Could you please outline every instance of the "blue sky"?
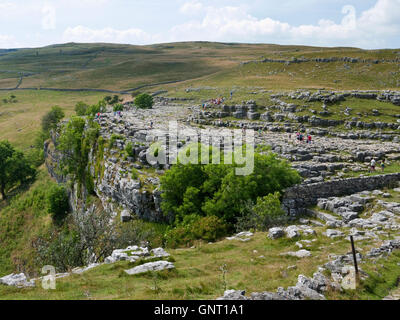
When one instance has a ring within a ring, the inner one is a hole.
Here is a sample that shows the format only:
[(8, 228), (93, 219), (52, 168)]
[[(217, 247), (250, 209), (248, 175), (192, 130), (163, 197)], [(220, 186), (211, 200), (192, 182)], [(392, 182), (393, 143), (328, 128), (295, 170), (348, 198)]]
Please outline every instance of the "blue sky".
[(0, 0), (0, 48), (34, 47), (67, 42), (105, 42), (139, 44), (146, 44), (197, 40), (231, 42), (294, 44), (330, 46), (352, 46), (370, 49), (375, 48), (400, 48), (400, 0), (229, 0), (87, 0)]

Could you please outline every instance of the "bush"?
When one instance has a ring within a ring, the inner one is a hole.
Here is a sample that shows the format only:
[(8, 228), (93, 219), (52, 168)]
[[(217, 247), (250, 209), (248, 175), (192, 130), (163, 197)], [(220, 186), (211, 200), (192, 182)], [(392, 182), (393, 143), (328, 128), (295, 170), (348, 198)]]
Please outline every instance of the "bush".
[(58, 272), (66, 272), (75, 267), (86, 265), (87, 257), (87, 252), (82, 249), (80, 236), (76, 231), (66, 230), (59, 231), (54, 230), (46, 237), (39, 238), (34, 244), (37, 254), (39, 265), (51, 265), (55, 267)]
[(225, 222), (221, 219), (215, 216), (207, 216), (201, 218), (195, 223), (191, 227), (191, 231), (195, 239), (201, 239), (209, 242), (211, 241), (213, 242), (221, 238), (227, 234), (227, 226)]
[[(109, 96), (106, 96), (104, 99), (104, 101), (110, 105), (114, 105), (118, 103), (123, 101), (124, 100), (120, 99), (118, 95), (114, 95), (113, 97)], [(121, 110), (116, 110), (119, 111), (123, 111)]]
[(124, 108), (122, 104), (119, 103), (119, 104), (114, 105), (113, 110), (114, 112), (123, 111)]
[(215, 216), (200, 217), (196, 215), (190, 215), (185, 217), (184, 221), (177, 226), (168, 230), (165, 234), (164, 239), (166, 246), (174, 248), (181, 246), (192, 246), (195, 240), (203, 240), (208, 242), (212, 241), (213, 242), (221, 238), (227, 234), (228, 227), (226, 223), (221, 219)]
[(78, 116), (85, 116), (89, 107), (89, 105), (83, 102), (78, 102), (75, 107), (75, 111)]
[(174, 248), (181, 246), (185, 246), (188, 247), (192, 246), (194, 240), (190, 233), (190, 230), (188, 226), (180, 226), (178, 227), (172, 228), (168, 230), (167, 231), (164, 236), (165, 247)]
[(68, 195), (66, 190), (64, 186), (54, 185), (49, 189), (48, 194), (48, 207), (51, 214), (55, 222), (61, 222), (69, 211), (69, 204)]
[(114, 246), (116, 248), (125, 248), (129, 246), (136, 245), (140, 245), (145, 242), (149, 242), (151, 246), (154, 240), (157, 236), (157, 232), (153, 227), (142, 220), (136, 219), (124, 223), (118, 226), (116, 230), (116, 234)]
[(209, 164), (181, 164), (178, 156), (178, 163), (165, 173), (161, 178), (161, 186), (163, 201), (161, 205), (164, 213), (173, 216), (179, 223), (185, 215), (196, 214), (200, 216), (217, 216), (232, 226), (241, 215), (241, 211), (247, 201), (256, 202), (258, 197), (263, 197), (271, 193), (278, 192), (302, 180), (297, 172), (291, 168), (288, 162), (278, 159), (273, 153), (266, 155), (254, 154), (254, 171), (250, 175), (244, 176), (236, 175), (236, 165), (221, 164), (217, 165)]
[(124, 137), (122, 135), (116, 134), (112, 134), (109, 141), (108, 146), (109, 149), (112, 149), (117, 139), (118, 140), (122, 140)]
[(50, 132), (50, 130), (52, 130), (56, 129), (57, 125), (60, 121), (65, 115), (61, 108), (57, 106), (54, 106), (48, 113), (43, 116), (42, 121), (42, 130), (46, 133)]
[(134, 157), (134, 150), (133, 145), (131, 141), (130, 141), (126, 144), (125, 151), (127, 156), (130, 157)]
[(255, 205), (250, 201), (245, 205), (241, 211), (241, 216), (237, 220), (235, 227), (237, 232), (253, 229), (264, 231), (274, 226), (282, 225), (287, 223), (288, 217), (281, 207), (280, 199), (280, 193), (276, 192), (276, 193), (267, 195), (267, 196), (258, 198)]
[(32, 166), (31, 161), (28, 161), (22, 152), (16, 149), (7, 141), (0, 141), (0, 193), (3, 199), (6, 199), (6, 193), (16, 187), (25, 183), (30, 179), (35, 178), (36, 174), (36, 169)]
[(153, 97), (149, 95), (144, 93), (144, 94), (137, 95), (134, 101), (135, 105), (140, 108), (143, 109), (148, 109), (152, 108), (153, 104), (154, 104)]

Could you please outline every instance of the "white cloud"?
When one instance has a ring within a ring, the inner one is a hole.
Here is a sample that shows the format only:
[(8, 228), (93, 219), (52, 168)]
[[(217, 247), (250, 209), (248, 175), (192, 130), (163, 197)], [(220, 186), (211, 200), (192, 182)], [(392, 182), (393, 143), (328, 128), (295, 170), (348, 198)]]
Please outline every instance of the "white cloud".
[(152, 42), (152, 37), (141, 29), (137, 29), (133, 28), (125, 30), (118, 30), (111, 28), (98, 29), (98, 30), (82, 26), (78, 26), (74, 27), (70, 27), (65, 30), (63, 36), (64, 41), (71, 42), (103, 42), (122, 43), (143, 44)]
[(179, 10), (181, 13), (191, 15), (196, 14), (202, 11), (204, 8), (203, 4), (201, 2), (193, 1), (191, 2), (187, 2), (183, 4)]
[(363, 30), (375, 33), (388, 33), (400, 36), (400, 0), (379, 0), (372, 8), (363, 12), (360, 17), (358, 21), (360, 26)]
[(42, 21), (42, 28), (45, 30), (52, 30), (56, 28), (56, 8), (48, 4), (43, 6), (42, 11), (43, 16)]
[[(179, 12), (190, 17), (189, 21), (174, 26), (167, 30), (152, 34), (148, 33), (141, 29), (135, 28), (130, 28), (123, 30), (112, 28), (93, 29), (82, 25), (67, 28), (63, 34), (63, 41), (86, 42), (107, 42), (141, 44), (147, 44), (159, 42), (185, 41), (196, 40), (235, 42), (253, 42), (334, 46), (358, 46), (366, 48), (375, 48), (389, 45), (393, 37), (400, 35), (400, 0), (377, 0), (374, 6), (358, 14), (354, 6), (347, 5), (342, 8), (342, 18), (339, 22), (328, 19), (320, 19), (317, 23), (296, 25), (289, 22), (268, 17), (258, 18), (250, 14), (246, 6), (218, 6), (214, 4), (210, 6), (206, 5), (199, 0), (195, 0), (184, 3), (180, 8)], [(80, 0), (84, 3), (91, 2), (95, 0)], [(99, 0), (105, 3), (110, 0)], [(69, 0), (74, 2), (79, 0)]]
[(319, 45), (361, 45), (372, 47), (380, 44), (391, 35), (400, 35), (400, 0), (377, 0), (375, 6), (365, 11), (357, 18), (356, 10), (352, 5), (347, 5), (342, 8), (343, 19), (338, 23), (331, 20), (322, 19), (316, 24), (294, 26), (289, 23), (269, 18), (259, 19), (246, 12), (246, 7), (226, 7), (204, 6), (198, 2), (190, 2), (181, 7), (181, 12), (186, 12), (195, 7), (202, 8), (203, 15), (195, 20), (173, 27), (169, 35), (170, 41), (193, 40), (261, 42), (271, 42)]

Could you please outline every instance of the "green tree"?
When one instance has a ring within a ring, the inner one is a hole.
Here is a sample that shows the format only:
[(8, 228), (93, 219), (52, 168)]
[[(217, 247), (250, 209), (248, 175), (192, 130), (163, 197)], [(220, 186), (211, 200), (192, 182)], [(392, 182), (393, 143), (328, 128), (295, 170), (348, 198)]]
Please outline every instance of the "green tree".
[(65, 115), (61, 108), (57, 106), (53, 106), (51, 110), (43, 116), (42, 121), (42, 130), (46, 133), (50, 132), (50, 130), (52, 130), (56, 129), (57, 125), (60, 121)]
[(92, 105), (87, 108), (86, 115), (89, 115), (94, 116), (98, 113), (100, 112), (104, 112), (106, 109), (106, 103), (104, 100), (100, 100), (97, 104)]
[(223, 217), (227, 222), (234, 223), (235, 219), (239, 214), (244, 202), (248, 200), (255, 202), (258, 197), (262, 197), (277, 191), (279, 192), (290, 186), (300, 182), (301, 179), (297, 171), (291, 168), (288, 162), (277, 158), (275, 154), (271, 153), (264, 155), (255, 153), (254, 158), (254, 170), (250, 175), (244, 176), (237, 175), (233, 167), (229, 168), (227, 174), (222, 178), (220, 186), (214, 193), (212, 197), (206, 200), (203, 206), (203, 211), (208, 215), (215, 215), (219, 217)]
[(118, 95), (114, 95), (110, 102), (111, 105), (113, 105), (123, 101), (123, 99), (120, 99)]
[(81, 101), (77, 103), (75, 107), (75, 111), (78, 116), (83, 116), (87, 114), (87, 111), (89, 107), (89, 105)]
[(259, 197), (263, 197), (271, 193), (278, 192), (294, 184), (298, 183), (301, 179), (297, 171), (291, 168), (288, 162), (277, 158), (275, 154), (270, 153), (266, 155), (254, 154), (254, 170), (249, 176), (236, 175), (237, 164), (188, 164), (184, 165), (179, 162), (164, 174), (161, 178), (161, 186), (163, 201), (161, 205), (164, 213), (174, 216), (176, 222), (182, 221), (186, 215), (215, 216), (221, 218), (232, 226), (240, 215), (243, 208), (248, 201), (255, 203)]
[(153, 97), (147, 94), (144, 93), (137, 96), (136, 97), (134, 101), (135, 105), (140, 108), (143, 109), (148, 109), (152, 108), (153, 104), (154, 104)]
[(17, 150), (7, 141), (0, 141), (0, 193), (5, 200), (7, 192), (19, 184), (23, 184), (30, 178), (34, 178), (36, 173), (35, 168), (29, 164), (23, 153)]
[(62, 129), (58, 142), (57, 148), (63, 155), (60, 166), (64, 174), (71, 174), (81, 183), (85, 182), (87, 176), (86, 169), (88, 162), (88, 155), (90, 150), (95, 144), (99, 135), (100, 126), (89, 117), (86, 124), (86, 119), (74, 115)]
[(62, 129), (57, 148), (59, 150), (62, 152), (63, 156), (62, 162), (60, 163), (61, 167), (66, 174), (73, 174), (77, 177), (83, 177), (83, 171), (86, 165), (85, 157), (82, 146), (83, 146), (84, 135), (85, 121), (84, 119), (79, 117), (73, 116), (66, 125)]
[(265, 231), (271, 227), (284, 224), (288, 221), (288, 217), (285, 213), (281, 207), (280, 196), (280, 192), (277, 192), (266, 195), (268, 196), (258, 198), (256, 204), (249, 202), (243, 207), (242, 214), (237, 220), (235, 226), (237, 232), (248, 230), (253, 228), (261, 231)]

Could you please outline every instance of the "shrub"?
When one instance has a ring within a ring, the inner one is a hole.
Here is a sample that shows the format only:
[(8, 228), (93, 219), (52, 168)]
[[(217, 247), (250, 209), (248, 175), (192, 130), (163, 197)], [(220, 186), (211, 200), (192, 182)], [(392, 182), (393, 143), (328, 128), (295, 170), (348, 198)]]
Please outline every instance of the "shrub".
[(26, 183), (30, 179), (35, 178), (36, 174), (36, 170), (26, 158), (22, 152), (16, 149), (7, 141), (0, 141), (0, 193), (3, 199), (6, 199), (6, 193), (12, 189), (17, 186)]
[(51, 214), (55, 222), (61, 222), (69, 211), (69, 206), (68, 195), (66, 190), (64, 186), (54, 185), (49, 189), (48, 194), (48, 207)]
[(280, 193), (276, 192), (276, 193), (268, 195), (264, 197), (259, 197), (255, 205), (250, 201), (245, 205), (241, 211), (241, 216), (237, 220), (235, 227), (238, 232), (253, 229), (264, 231), (274, 226), (282, 225), (288, 222), (288, 217), (282, 209), (280, 201)]
[(291, 168), (288, 162), (278, 159), (273, 153), (266, 155), (254, 154), (254, 170), (250, 175), (244, 176), (236, 175), (236, 165), (221, 164), (217, 165), (209, 164), (181, 164), (178, 156), (178, 163), (165, 173), (161, 178), (161, 186), (163, 201), (161, 205), (164, 213), (172, 215), (177, 221), (181, 221), (185, 215), (196, 214), (202, 216), (217, 216), (232, 226), (240, 215), (246, 201), (256, 202), (258, 197), (263, 197), (271, 193), (278, 192), (296, 183), (300, 182), (301, 178), (297, 172)]
[(194, 239), (192, 237), (190, 233), (190, 230), (188, 226), (180, 226), (178, 227), (172, 228), (168, 230), (167, 231), (164, 236), (164, 240), (165, 244), (166, 247), (175, 248), (184, 245), (188, 247), (192, 245)]
[(87, 258), (87, 253), (82, 249), (80, 236), (76, 231), (66, 230), (62, 230), (60, 233), (54, 230), (46, 237), (39, 238), (34, 244), (37, 252), (38, 261), (40, 265), (51, 265), (55, 267), (58, 272), (65, 272), (72, 268), (85, 265)]
[(139, 178), (139, 174), (137, 170), (138, 169), (132, 168), (131, 173), (131, 177), (133, 180), (137, 180)]
[(115, 248), (125, 248), (132, 245), (140, 245), (144, 242), (148, 242), (151, 244), (156, 237), (157, 236), (156, 231), (153, 227), (142, 220), (136, 219), (124, 223), (118, 226), (116, 232), (115, 242), (114, 244)]
[[(114, 105), (118, 103), (123, 101), (124, 100), (120, 99), (118, 95), (114, 95), (113, 97), (109, 96), (106, 96), (104, 99), (104, 101), (110, 105)], [(116, 110), (119, 111), (123, 111), (121, 110)]]
[(53, 106), (51, 110), (43, 116), (42, 121), (42, 130), (46, 133), (47, 133), (51, 130), (52, 130), (56, 129), (57, 125), (60, 121), (65, 115), (61, 108), (57, 106)]
[(64, 174), (73, 174), (75, 179), (76, 179), (81, 183), (85, 182), (86, 178), (85, 173), (88, 162), (88, 155), (91, 148), (95, 145), (98, 140), (100, 126), (89, 117), (86, 130), (85, 131), (86, 121), (82, 117), (73, 116), (66, 125), (62, 128), (58, 142), (57, 149), (64, 155), (60, 162), (60, 166)]
[(184, 220), (177, 226), (168, 230), (165, 234), (164, 238), (166, 246), (170, 247), (189, 246), (193, 245), (195, 240), (203, 240), (208, 242), (217, 240), (226, 235), (228, 228), (226, 223), (221, 219), (215, 216), (200, 217), (193, 214), (192, 215), (186, 216)]
[(115, 141), (119, 139), (122, 139), (122, 136), (117, 134), (112, 134), (109, 142), (108, 148), (111, 149), (114, 145)]
[(88, 107), (86, 111), (86, 115), (90, 116), (88, 115), (94, 116), (98, 113), (100, 113), (105, 112), (106, 108), (106, 103), (104, 100), (100, 100), (97, 104), (92, 105)]
[(114, 105), (113, 110), (114, 112), (123, 111), (124, 108), (122, 104), (118, 103), (119, 104)]
[(152, 108), (153, 104), (154, 104), (153, 97), (149, 95), (144, 93), (144, 94), (137, 95), (134, 101), (135, 105), (140, 108), (143, 109), (148, 109)]
[(227, 226), (225, 222), (221, 219), (215, 216), (208, 216), (200, 218), (196, 223), (191, 225), (191, 231), (195, 239), (201, 239), (207, 241), (215, 241), (219, 239), (227, 234)]
[(127, 156), (130, 157), (134, 157), (134, 150), (133, 145), (131, 141), (130, 141), (126, 144), (125, 151)]
[(81, 101), (77, 103), (75, 107), (75, 111), (78, 116), (85, 116), (89, 107), (89, 105)]

